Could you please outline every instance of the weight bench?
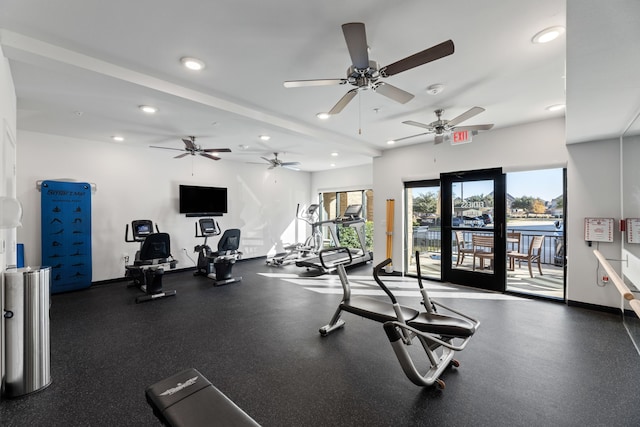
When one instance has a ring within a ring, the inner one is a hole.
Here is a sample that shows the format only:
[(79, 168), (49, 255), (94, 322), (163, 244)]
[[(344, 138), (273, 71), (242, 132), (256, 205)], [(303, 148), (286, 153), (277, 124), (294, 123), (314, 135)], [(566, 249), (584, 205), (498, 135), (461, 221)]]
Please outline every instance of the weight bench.
[(210, 383), (202, 374), (192, 367), (149, 386), (145, 392), (146, 400), (153, 409), (154, 414), (165, 426), (176, 427), (222, 426), (229, 427), (261, 427), (256, 422), (224, 394)]
[[(385, 266), (391, 263), (391, 258), (374, 267), (374, 280), (387, 295), (390, 301), (386, 301), (366, 296), (351, 296), (351, 291), (345, 267), (350, 261), (346, 260), (336, 267), (343, 289), (343, 298), (329, 323), (319, 329), (320, 335), (325, 336), (344, 326), (345, 322), (340, 318), (343, 311), (382, 323), (387, 337), (406, 376), (415, 384), (421, 386), (430, 386), (435, 384), (443, 390), (446, 384), (439, 377), (445, 369), (451, 366), (459, 367), (459, 362), (453, 358), (455, 352), (463, 350), (480, 323), (479, 321), (430, 299), (421, 279), (419, 255), (416, 251), (416, 260), (418, 280), (422, 301), (426, 311), (422, 312), (399, 304), (393, 294), (381, 280), (379, 274)], [(430, 367), (425, 373), (419, 372), (407, 348), (416, 338), (422, 346), (428, 359)], [(440, 307), (455, 315), (437, 313), (437, 307)], [(331, 251), (340, 251), (344, 248), (336, 248)], [(321, 260), (325, 251), (320, 251)]]

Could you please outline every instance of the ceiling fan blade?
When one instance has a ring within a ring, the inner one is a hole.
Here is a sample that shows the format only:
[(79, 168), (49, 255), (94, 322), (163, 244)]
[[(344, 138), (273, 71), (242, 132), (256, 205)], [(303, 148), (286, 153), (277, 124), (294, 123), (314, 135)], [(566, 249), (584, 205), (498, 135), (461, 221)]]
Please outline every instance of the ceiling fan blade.
[(295, 171), (299, 171), (301, 169), (295, 166), (286, 164), (285, 164), (280, 165), (284, 168)]
[(443, 142), (444, 140), (444, 135), (442, 134), (440, 135), (436, 135), (434, 139), (434, 143), (437, 144), (439, 144)]
[(155, 146), (148, 146), (151, 148), (165, 149), (169, 150), (184, 151), (184, 149), (182, 148), (178, 149), (178, 148), (165, 147)]
[(180, 155), (175, 156), (174, 158), (182, 158), (190, 154), (191, 153), (188, 152), (184, 153)]
[(347, 83), (347, 79), (317, 79), (313, 80), (304, 80), (284, 81), (284, 87), (287, 88), (303, 87), (314, 86), (342, 85)]
[(197, 148), (192, 140), (185, 138), (182, 139), (182, 140), (188, 150), (196, 150)]
[(369, 67), (368, 44), (367, 45), (365, 26), (363, 23), (348, 23), (342, 25), (342, 29), (352, 62), (353, 66), (358, 69), (365, 69)]
[(380, 74), (384, 77), (391, 76), (427, 63), (444, 57), (454, 53), (454, 44), (450, 39), (444, 42), (403, 59), (386, 66), (380, 69)]
[(330, 115), (334, 115), (340, 113), (352, 99), (356, 96), (358, 88), (349, 91), (342, 97), (328, 113)]
[(260, 158), (264, 160), (269, 163), (272, 163), (272, 160), (262, 156)]
[(433, 132), (424, 132), (426, 133), (422, 133), (405, 137), (396, 139), (393, 139), (393, 141), (397, 143), (398, 142), (413, 138), (420, 136), (427, 135), (431, 134)]
[(465, 131), (463, 130), (472, 131), (482, 131), (489, 130), (493, 128), (494, 124), (483, 124), (481, 125), (475, 125), (467, 126), (455, 127), (454, 130), (457, 131)]
[(451, 120), (449, 120), (447, 124), (450, 127), (456, 126), (455, 125), (471, 118), (485, 111), (485, 109), (481, 107), (474, 107), (456, 117)]
[(198, 154), (202, 155), (200, 156), (206, 157), (213, 160), (219, 160), (222, 158), (205, 153), (202, 152)]
[(300, 162), (284, 162), (280, 164), (282, 165), (280, 166), (297, 166), (301, 164)]
[(414, 95), (387, 83), (381, 82), (374, 87), (374, 91), (393, 100), (402, 104), (404, 104), (408, 102), (415, 97)]
[(214, 152), (218, 153), (225, 152), (231, 152), (231, 149), (227, 148), (222, 148), (214, 149), (211, 148), (207, 149), (203, 149), (202, 151), (209, 153)]
[(423, 128), (430, 130), (432, 133), (433, 131), (433, 127), (429, 124), (425, 124), (413, 121), (403, 121), (402, 123), (406, 124)]

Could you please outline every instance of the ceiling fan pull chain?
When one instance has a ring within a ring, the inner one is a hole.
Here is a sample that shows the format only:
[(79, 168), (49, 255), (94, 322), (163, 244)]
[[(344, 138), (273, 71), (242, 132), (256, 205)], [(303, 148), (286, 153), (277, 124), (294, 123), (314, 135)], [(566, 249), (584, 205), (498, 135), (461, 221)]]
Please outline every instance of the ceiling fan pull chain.
[(362, 133), (361, 124), (361, 93), (362, 92), (358, 91), (359, 109), (358, 107), (359, 113), (359, 135), (363, 134)]

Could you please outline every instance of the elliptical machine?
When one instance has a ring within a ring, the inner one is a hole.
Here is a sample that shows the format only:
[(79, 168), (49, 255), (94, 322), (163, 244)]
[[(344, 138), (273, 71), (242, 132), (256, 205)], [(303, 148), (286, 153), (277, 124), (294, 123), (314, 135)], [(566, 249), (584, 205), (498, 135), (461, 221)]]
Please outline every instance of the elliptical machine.
[(285, 252), (276, 255), (266, 260), (267, 265), (279, 266), (295, 262), (302, 258), (315, 255), (322, 249), (323, 239), (321, 227), (322, 222), (319, 222), (319, 204), (312, 204), (304, 211), (300, 211), (300, 206), (298, 203), (296, 214), (296, 219), (304, 221), (311, 226), (312, 231), (303, 244), (298, 243), (284, 247)]
[(240, 233), (240, 229), (230, 229), (225, 231), (218, 242), (217, 251), (212, 251), (207, 244), (208, 237), (216, 236), (220, 234), (220, 228), (216, 221), (212, 218), (201, 218), (196, 224), (196, 232), (195, 237), (205, 237), (204, 244), (194, 246), (194, 252), (198, 252), (198, 258), (195, 275), (205, 275), (214, 281), (214, 286), (219, 286), (236, 282), (241, 281), (242, 277), (232, 277), (232, 271), (233, 266), (243, 253), (239, 251)]
[(133, 283), (129, 286), (137, 286), (145, 293), (134, 300), (138, 303), (176, 295), (176, 290), (162, 291), (162, 278), (166, 268), (174, 269), (178, 261), (173, 258), (170, 251), (170, 238), (168, 233), (161, 233), (156, 225), (154, 230), (153, 222), (149, 220), (135, 220), (131, 222), (132, 238), (129, 240), (129, 223), (125, 228), (125, 242), (140, 242), (140, 249), (136, 252), (133, 264), (125, 265), (125, 277), (132, 277)]

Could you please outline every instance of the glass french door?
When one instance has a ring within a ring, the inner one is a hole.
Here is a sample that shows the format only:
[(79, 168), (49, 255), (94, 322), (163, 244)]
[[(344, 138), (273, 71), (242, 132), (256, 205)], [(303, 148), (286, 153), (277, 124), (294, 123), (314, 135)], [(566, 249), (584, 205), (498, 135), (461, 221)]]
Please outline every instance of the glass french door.
[(505, 215), (506, 208), (505, 185), (505, 176), (500, 169), (490, 169), (441, 174), (441, 209), (442, 279), (449, 282), (501, 292), (505, 291), (506, 275), (506, 238)]

